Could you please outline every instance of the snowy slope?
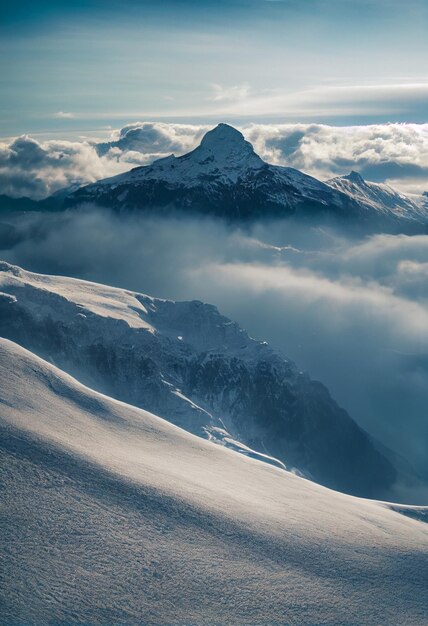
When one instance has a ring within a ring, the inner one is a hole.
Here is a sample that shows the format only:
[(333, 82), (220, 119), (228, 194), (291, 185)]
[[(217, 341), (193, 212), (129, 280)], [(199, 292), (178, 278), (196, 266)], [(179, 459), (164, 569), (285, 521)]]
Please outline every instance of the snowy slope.
[(16, 342), (57, 365), (91, 387), (118, 399), (151, 411), (187, 430), (252, 456), (258, 455), (277, 465), (294, 468), (321, 483), (346, 492), (369, 497), (388, 497), (399, 475), (394, 467), (341, 407), (336, 404), (323, 384), (312, 380), (292, 363), (264, 342), (254, 341), (235, 323), (220, 314), (215, 307), (198, 302), (174, 302), (79, 280), (34, 274), (5, 263), (0, 263), (0, 335)]
[[(3, 516), (1, 538), (2, 574), (0, 624), (17, 624), (281, 624), (423, 624), (428, 610), (425, 577), (428, 564), (428, 526), (400, 512), (400, 507), (345, 496), (258, 461), (249, 459), (196, 437), (151, 414), (96, 393), (14, 343), (0, 339), (0, 429)], [(426, 514), (425, 508), (406, 510), (417, 517)]]
[(359, 173), (352, 171), (350, 174), (328, 180), (327, 184), (341, 192), (347, 195), (369, 211), (374, 210), (385, 217), (394, 216), (398, 219), (403, 219), (418, 222), (423, 221), (428, 222), (428, 211), (421, 201), (418, 202), (398, 192), (388, 185), (365, 181)]

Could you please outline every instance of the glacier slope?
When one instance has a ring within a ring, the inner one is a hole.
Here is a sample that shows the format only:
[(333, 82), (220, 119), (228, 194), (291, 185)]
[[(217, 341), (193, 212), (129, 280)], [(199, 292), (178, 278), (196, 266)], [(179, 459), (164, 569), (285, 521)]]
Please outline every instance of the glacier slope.
[(392, 505), (355, 498), (334, 492), (286, 472), (204, 441), (149, 413), (96, 393), (16, 344), (2, 338), (0, 342), (0, 417), (3, 483), (1, 624), (16, 624), (246, 624), (423, 624), (428, 610), (425, 575), (428, 563), (428, 527), (422, 522), (403, 515)]

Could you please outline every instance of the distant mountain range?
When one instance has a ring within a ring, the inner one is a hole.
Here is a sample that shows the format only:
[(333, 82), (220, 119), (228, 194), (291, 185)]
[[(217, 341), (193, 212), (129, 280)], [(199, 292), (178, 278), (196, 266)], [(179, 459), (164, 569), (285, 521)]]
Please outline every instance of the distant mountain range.
[(428, 198), (426, 193), (416, 198), (411, 198), (394, 190), (392, 187), (386, 184), (381, 184), (365, 181), (359, 173), (353, 171), (348, 175), (327, 180), (327, 184), (353, 199), (371, 215), (374, 211), (378, 215), (393, 219), (402, 220), (413, 220), (422, 224), (426, 223), (428, 218)]
[(264, 342), (253, 340), (235, 323), (220, 314), (215, 307), (197, 301), (177, 302), (157, 299), (141, 294), (78, 280), (30, 273), (6, 263), (0, 263), (0, 335), (19, 344), (71, 374), (90, 387), (124, 402), (146, 409), (186, 430), (251, 457), (294, 470), (327, 486), (359, 496), (386, 498), (401, 474), (392, 454), (379, 447), (331, 397), (327, 389), (320, 383), (312, 380), (291, 362)]
[(179, 157), (171, 156), (154, 161), (151, 165), (134, 168), (126, 173), (75, 189), (65, 190), (37, 203), (26, 198), (16, 199), (0, 198), (0, 209), (25, 210), (61, 210), (89, 204), (121, 211), (142, 211), (163, 215), (175, 210), (190, 215), (205, 215), (221, 217), (233, 221), (243, 221), (280, 218), (293, 218), (318, 222), (324, 220), (337, 220), (341, 223), (357, 224), (366, 229), (405, 232), (425, 232), (428, 228), (428, 200), (425, 195), (412, 199), (397, 192), (388, 186), (366, 182), (356, 173), (322, 182), (293, 168), (271, 165), (261, 159), (239, 131), (226, 124), (220, 124), (204, 136), (199, 146), (191, 152)]

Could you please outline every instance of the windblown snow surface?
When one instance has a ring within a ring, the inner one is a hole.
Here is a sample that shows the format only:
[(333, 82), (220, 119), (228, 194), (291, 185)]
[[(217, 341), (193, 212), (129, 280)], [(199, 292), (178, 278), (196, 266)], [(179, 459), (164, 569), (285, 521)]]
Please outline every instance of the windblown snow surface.
[(186, 432), (152, 414), (89, 390), (65, 373), (4, 338), (0, 342), (0, 403), (2, 498), (2, 547), (1, 624), (229, 624), (426, 624), (427, 610), (428, 527), (421, 521), (426, 509), (396, 506), (355, 498), (334, 492), (278, 468), (241, 455)]

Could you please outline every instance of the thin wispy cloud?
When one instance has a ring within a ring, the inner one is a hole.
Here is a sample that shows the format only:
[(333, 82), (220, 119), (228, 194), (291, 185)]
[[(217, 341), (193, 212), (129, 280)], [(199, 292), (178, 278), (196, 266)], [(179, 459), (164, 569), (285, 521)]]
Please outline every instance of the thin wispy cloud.
[(354, 84), (321, 85), (298, 91), (275, 89), (262, 91), (258, 93), (247, 88), (246, 92), (239, 98), (228, 98), (215, 98), (220, 103), (226, 100), (226, 105), (212, 110), (211, 114), (246, 115), (258, 119), (269, 116), (284, 117), (303, 119), (310, 118), (321, 120), (326, 117), (348, 117), (352, 115), (356, 117), (382, 115), (422, 115), (428, 100), (428, 81), (419, 83), (371, 84)]
[(74, 112), (57, 112), (52, 117), (58, 120), (73, 120), (90, 121), (122, 119), (166, 119), (177, 118), (186, 119), (191, 124), (193, 119), (202, 118), (214, 120), (226, 115), (231, 120), (241, 120), (246, 117), (262, 123), (265, 118), (280, 120), (315, 122), (336, 118), (338, 121), (352, 117), (359, 120), (389, 116), (390, 121), (399, 118), (424, 118), (428, 96), (428, 81), (402, 82), (386, 84), (353, 84), (346, 82), (342, 84), (320, 84), (301, 90), (274, 88), (257, 89), (249, 83), (230, 85), (215, 83), (209, 85), (205, 90), (205, 96), (196, 104), (179, 104), (173, 95), (162, 96), (164, 107), (161, 113), (155, 109), (132, 110), (128, 109), (118, 110), (105, 109)]
[(216, 102), (242, 102), (250, 97), (250, 86), (247, 84), (236, 85), (232, 86), (228, 86), (217, 84), (213, 84), (212, 89), (213, 93), (206, 99)]
[(71, 119), (75, 118), (75, 114), (71, 112), (69, 112), (59, 111), (55, 113), (53, 117), (56, 119)]

